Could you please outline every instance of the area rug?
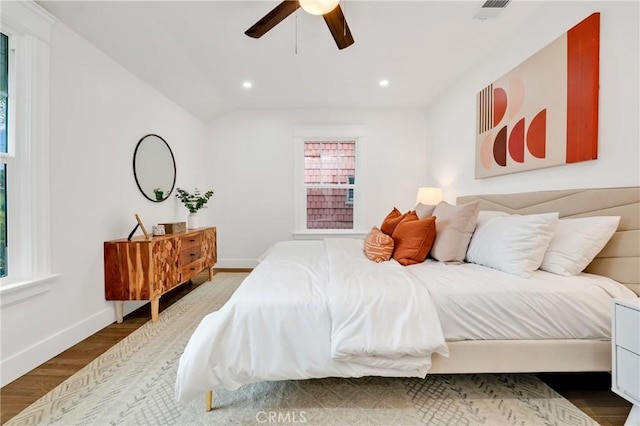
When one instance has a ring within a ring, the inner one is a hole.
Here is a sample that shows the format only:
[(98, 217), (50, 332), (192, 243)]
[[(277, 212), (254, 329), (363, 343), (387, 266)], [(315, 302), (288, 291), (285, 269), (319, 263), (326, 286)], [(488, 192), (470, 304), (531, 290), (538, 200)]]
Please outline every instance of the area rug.
[(174, 399), (174, 385), (178, 360), (191, 334), (203, 316), (221, 307), (245, 277), (243, 273), (217, 273), (212, 282), (203, 284), (161, 313), (158, 323), (147, 323), (9, 421), (7, 425), (57, 424), (62, 425), (236, 425), (273, 424), (346, 425), (368, 424), (373, 425), (596, 425), (594, 421), (534, 376), (523, 374), (436, 375), (421, 379), (367, 377), (356, 379), (331, 378), (297, 381), (266, 382), (245, 386), (235, 391), (216, 391), (214, 398), (215, 409), (209, 413), (204, 410), (204, 397), (188, 404), (177, 403)]

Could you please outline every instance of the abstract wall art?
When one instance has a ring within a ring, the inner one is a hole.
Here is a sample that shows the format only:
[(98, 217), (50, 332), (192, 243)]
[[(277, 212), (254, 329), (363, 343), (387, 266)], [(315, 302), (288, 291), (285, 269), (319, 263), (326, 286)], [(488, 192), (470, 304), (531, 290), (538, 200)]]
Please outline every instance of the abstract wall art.
[(589, 160), (597, 159), (598, 129), (599, 41), (600, 13), (594, 13), (477, 94), (477, 115), (475, 179), (483, 178)]

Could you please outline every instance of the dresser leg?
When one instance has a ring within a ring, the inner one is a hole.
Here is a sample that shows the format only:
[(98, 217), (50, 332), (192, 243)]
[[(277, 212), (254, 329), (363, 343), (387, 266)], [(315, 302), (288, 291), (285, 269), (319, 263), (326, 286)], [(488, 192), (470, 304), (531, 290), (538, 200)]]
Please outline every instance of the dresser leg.
[(213, 265), (209, 267), (209, 281), (212, 281), (214, 276), (214, 267)]
[(152, 322), (154, 323), (158, 321), (159, 317), (159, 298), (152, 300), (151, 301), (151, 312)]
[(122, 323), (123, 321), (123, 307), (124, 301), (115, 301), (116, 317), (117, 324), (118, 323)]

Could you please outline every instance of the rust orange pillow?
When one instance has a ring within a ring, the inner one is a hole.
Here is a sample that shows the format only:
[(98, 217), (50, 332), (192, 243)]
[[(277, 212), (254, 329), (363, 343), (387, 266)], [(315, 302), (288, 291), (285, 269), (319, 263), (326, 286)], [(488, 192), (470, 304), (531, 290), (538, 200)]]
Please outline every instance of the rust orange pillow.
[(385, 217), (379, 229), (385, 234), (391, 236), (396, 227), (405, 216), (398, 209), (394, 207), (392, 211)]
[(436, 218), (432, 216), (422, 219), (418, 219), (414, 211), (413, 216), (410, 214), (396, 226), (392, 236), (395, 247), (392, 257), (401, 264), (405, 266), (423, 262), (426, 258), (432, 246), (436, 236)]
[(392, 237), (383, 233), (379, 228), (373, 227), (365, 239), (364, 246), (364, 251), (367, 258), (377, 263), (390, 260), (394, 247), (394, 241)]
[(399, 221), (398, 225), (403, 222), (418, 220), (419, 218), (416, 211), (414, 209), (403, 214)]

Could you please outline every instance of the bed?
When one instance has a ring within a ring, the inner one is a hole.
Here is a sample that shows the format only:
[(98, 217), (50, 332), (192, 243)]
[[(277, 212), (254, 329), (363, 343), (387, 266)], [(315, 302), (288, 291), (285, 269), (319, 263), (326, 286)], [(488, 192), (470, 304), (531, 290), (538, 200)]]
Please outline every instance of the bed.
[(529, 193), (458, 197), (457, 204), (477, 202), (481, 211), (498, 211), (521, 215), (557, 212), (561, 218), (593, 216), (620, 216), (620, 222), (613, 237), (580, 276), (564, 277), (540, 270), (527, 279), (475, 264), (449, 264), (432, 260), (406, 267), (394, 262), (372, 263), (362, 253), (362, 240), (336, 239), (279, 243), (269, 250), (223, 308), (205, 317), (191, 338), (181, 358), (176, 381), (176, 398), (184, 402), (206, 393), (208, 410), (211, 406), (211, 389), (235, 389), (244, 384), (263, 381), (328, 377), (357, 377), (369, 375), (396, 377), (423, 377), (428, 374), (451, 373), (589, 371), (611, 370), (610, 320), (611, 298), (633, 298), (640, 293), (640, 187), (549, 191)]

